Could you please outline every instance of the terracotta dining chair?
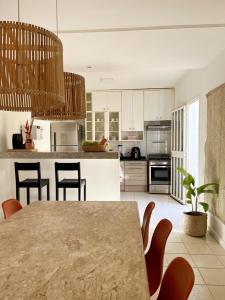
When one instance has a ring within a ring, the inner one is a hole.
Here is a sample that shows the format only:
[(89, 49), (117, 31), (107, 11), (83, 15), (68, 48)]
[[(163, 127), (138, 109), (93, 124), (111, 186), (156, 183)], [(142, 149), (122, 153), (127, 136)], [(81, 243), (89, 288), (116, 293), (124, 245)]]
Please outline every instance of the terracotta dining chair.
[(153, 209), (155, 208), (155, 204), (154, 202), (150, 202), (146, 207), (143, 218), (142, 226), (141, 231), (142, 229), (142, 234), (143, 240), (144, 252), (147, 249), (149, 237), (149, 231), (150, 221)]
[(145, 256), (146, 264), (148, 279), (150, 296), (151, 296), (156, 292), (160, 285), (162, 279), (163, 269), (163, 263), (166, 243), (169, 235), (172, 229), (172, 223), (167, 219), (162, 219), (157, 225), (154, 231), (149, 249)]
[(170, 263), (164, 275), (157, 300), (187, 300), (190, 294), (193, 287), (195, 278), (193, 270), (189, 263), (183, 258), (181, 257), (177, 257)]
[(4, 215), (5, 220), (6, 219), (10, 217), (11, 215), (15, 213), (19, 210), (23, 208), (19, 202), (18, 200), (14, 199), (7, 199), (9, 200), (5, 200), (2, 204), (2, 207)]

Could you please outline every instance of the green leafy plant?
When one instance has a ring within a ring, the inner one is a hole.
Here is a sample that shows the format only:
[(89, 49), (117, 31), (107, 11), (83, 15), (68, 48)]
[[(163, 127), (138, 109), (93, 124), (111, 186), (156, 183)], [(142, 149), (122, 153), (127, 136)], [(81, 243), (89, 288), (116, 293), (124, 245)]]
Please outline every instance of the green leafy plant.
[(182, 185), (187, 191), (186, 195), (187, 199), (187, 201), (186, 202), (192, 206), (192, 214), (199, 214), (198, 209), (199, 205), (203, 207), (205, 213), (206, 212), (208, 211), (209, 207), (208, 203), (200, 201), (199, 200), (200, 195), (203, 194), (207, 193), (212, 194), (218, 194), (218, 187), (219, 187), (217, 183), (210, 183), (202, 185), (198, 187), (196, 187), (194, 177), (183, 168), (179, 167), (178, 166), (177, 171), (183, 175)]

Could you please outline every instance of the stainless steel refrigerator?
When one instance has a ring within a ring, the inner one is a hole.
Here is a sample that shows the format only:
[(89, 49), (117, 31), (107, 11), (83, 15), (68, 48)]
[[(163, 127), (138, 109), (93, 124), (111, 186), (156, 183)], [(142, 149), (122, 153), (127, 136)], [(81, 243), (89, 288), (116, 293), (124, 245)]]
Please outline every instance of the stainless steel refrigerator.
[(85, 133), (84, 126), (82, 122), (64, 122), (58, 121), (60, 122), (55, 122), (51, 123), (51, 151), (62, 152), (66, 151), (67, 152), (76, 152), (80, 150), (81, 150), (82, 144), (84, 140)]

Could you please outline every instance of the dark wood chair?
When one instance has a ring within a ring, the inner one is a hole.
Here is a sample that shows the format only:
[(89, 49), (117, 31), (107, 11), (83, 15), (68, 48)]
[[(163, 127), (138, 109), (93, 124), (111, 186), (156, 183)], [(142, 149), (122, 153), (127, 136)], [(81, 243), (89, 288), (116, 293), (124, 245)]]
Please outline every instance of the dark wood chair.
[[(21, 163), (15, 162), (15, 167), (16, 187), (16, 196), (17, 200), (20, 200), (20, 188), (26, 188), (27, 190), (27, 204), (30, 204), (30, 189), (33, 188), (37, 188), (38, 190), (38, 200), (42, 200), (42, 188), (46, 186), (47, 188), (47, 199), (48, 201), (50, 197), (49, 192), (49, 179), (42, 179), (41, 177), (40, 162), (34, 163)], [(19, 177), (19, 173), (22, 171), (37, 171), (37, 178), (29, 178), (20, 181)]]
[(4, 215), (5, 220), (6, 219), (10, 217), (12, 215), (18, 211), (23, 208), (19, 202), (18, 200), (14, 199), (7, 199), (9, 200), (5, 200), (2, 204), (2, 207)]
[[(58, 202), (59, 198), (59, 189), (63, 187), (63, 199), (65, 202), (66, 198), (66, 190), (67, 188), (78, 189), (78, 199), (80, 202), (81, 198), (81, 190), (83, 186), (84, 192), (84, 201), (86, 201), (86, 179), (81, 179), (80, 163), (61, 163), (55, 162), (55, 168), (56, 188), (56, 199)], [(77, 179), (67, 179), (65, 178), (61, 180), (59, 180), (59, 171), (73, 171), (77, 172), (78, 176)]]
[(156, 292), (160, 285), (162, 279), (163, 269), (163, 265), (166, 242), (172, 229), (172, 224), (169, 220), (165, 219), (162, 219), (157, 225), (154, 231), (149, 249), (145, 256), (147, 272), (149, 285), (150, 296), (151, 296)]
[(144, 252), (147, 249), (149, 237), (149, 231), (150, 221), (153, 209), (155, 208), (155, 204), (154, 202), (150, 202), (146, 207), (143, 218), (142, 226), (141, 231), (142, 229), (142, 234), (143, 240)]
[(195, 278), (193, 270), (189, 263), (183, 258), (181, 257), (177, 257), (170, 263), (164, 275), (157, 300), (187, 300), (190, 294), (193, 287)]

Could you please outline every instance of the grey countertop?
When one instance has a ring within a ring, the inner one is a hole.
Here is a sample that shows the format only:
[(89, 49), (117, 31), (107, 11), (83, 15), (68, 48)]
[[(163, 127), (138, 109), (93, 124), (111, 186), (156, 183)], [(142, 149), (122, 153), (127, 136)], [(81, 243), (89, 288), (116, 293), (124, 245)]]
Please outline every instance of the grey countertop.
[(118, 152), (109, 151), (107, 152), (50, 152), (22, 151), (24, 150), (18, 151), (19, 150), (15, 151), (12, 151), (0, 152), (0, 159), (52, 159), (116, 159), (120, 158)]
[(80, 300), (114, 299), (123, 300), (149, 300), (149, 294), (140, 224), (137, 206), (136, 202), (102, 202), (52, 201), (46, 202), (35, 202), (16, 213), (7, 220), (0, 222), (0, 238), (1, 242), (0, 253), (0, 299), (26, 299), (51, 300), (55, 299)]

